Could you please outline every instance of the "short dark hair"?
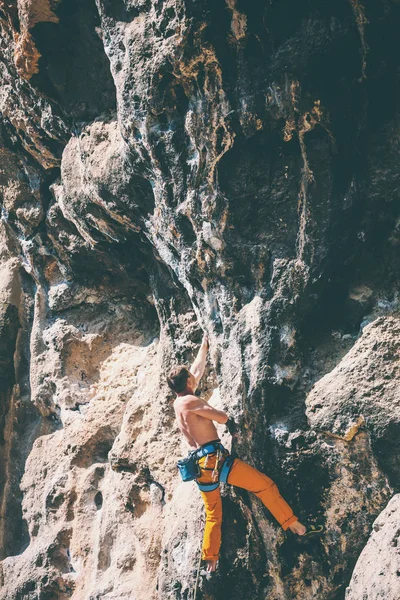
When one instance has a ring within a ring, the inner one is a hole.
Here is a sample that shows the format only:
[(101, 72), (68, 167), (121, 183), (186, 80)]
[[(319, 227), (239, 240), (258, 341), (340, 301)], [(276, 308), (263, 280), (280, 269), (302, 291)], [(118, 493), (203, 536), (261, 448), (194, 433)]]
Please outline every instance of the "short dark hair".
[(170, 389), (176, 393), (179, 393), (184, 391), (186, 387), (188, 378), (190, 377), (190, 373), (187, 367), (179, 365), (171, 369), (167, 377), (167, 382)]

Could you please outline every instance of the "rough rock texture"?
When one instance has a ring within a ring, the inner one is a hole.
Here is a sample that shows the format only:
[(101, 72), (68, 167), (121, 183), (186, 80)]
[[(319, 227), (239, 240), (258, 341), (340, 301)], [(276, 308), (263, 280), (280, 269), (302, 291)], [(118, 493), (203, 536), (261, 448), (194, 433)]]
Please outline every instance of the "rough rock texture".
[[(188, 600), (193, 589), (202, 529), (202, 504), (195, 486), (179, 484), (174, 462), (186, 450), (179, 438), (164, 373), (174, 362), (192, 360), (204, 329), (210, 338), (210, 361), (200, 393), (235, 417), (239, 429), (233, 440), (221, 431), (231, 450), (272, 476), (301, 519), (321, 519), (328, 528), (325, 537), (306, 547), (282, 532), (256, 499), (239, 490), (224, 490), (224, 527), (219, 576), (200, 582), (198, 599), (341, 600), (374, 521), (399, 487), (399, 274), (400, 212), (398, 199), (400, 134), (398, 98), (400, 4), (395, 0), (308, 0), (248, 0), (0, 0), (0, 446), (0, 600), (129, 599)], [(397, 600), (397, 590), (388, 590), (388, 600)]]
[(328, 374), (318, 381), (307, 398), (307, 415), (313, 429), (324, 431), (350, 442), (362, 427), (368, 430), (374, 446), (375, 453), (379, 458), (386, 472), (390, 475), (397, 488), (400, 483), (399, 449), (397, 445), (399, 441), (398, 435), (400, 424), (400, 320), (396, 317), (380, 317), (363, 329), (362, 335), (342, 361)]
[(400, 596), (400, 553), (399, 549), (400, 539), (400, 498), (397, 493), (391, 500), (386, 508), (373, 523), (373, 529), (370, 538), (357, 563), (349, 586), (346, 591), (346, 600), (367, 600), (395, 598)]

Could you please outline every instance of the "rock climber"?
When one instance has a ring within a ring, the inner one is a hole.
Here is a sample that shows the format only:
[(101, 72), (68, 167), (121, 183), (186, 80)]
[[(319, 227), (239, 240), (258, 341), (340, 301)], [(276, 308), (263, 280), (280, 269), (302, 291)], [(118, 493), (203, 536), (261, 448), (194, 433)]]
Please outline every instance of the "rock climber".
[(190, 454), (197, 464), (196, 480), (205, 506), (206, 518), (202, 549), (202, 558), (206, 563), (206, 571), (210, 573), (216, 570), (221, 542), (222, 504), (219, 486), (220, 481), (251, 491), (260, 499), (286, 532), (287, 528), (298, 536), (311, 537), (321, 534), (324, 526), (303, 525), (294, 514), (291, 508), (281, 496), (275, 483), (267, 476), (239, 459), (234, 459), (222, 445), (213, 422), (227, 425), (228, 430), (232, 432), (233, 421), (224, 411), (215, 409), (205, 401), (193, 395), (205, 370), (208, 348), (208, 339), (204, 334), (198, 354), (190, 369), (179, 364), (168, 373), (167, 382), (170, 388), (176, 395), (174, 409), (179, 428), (192, 450)]

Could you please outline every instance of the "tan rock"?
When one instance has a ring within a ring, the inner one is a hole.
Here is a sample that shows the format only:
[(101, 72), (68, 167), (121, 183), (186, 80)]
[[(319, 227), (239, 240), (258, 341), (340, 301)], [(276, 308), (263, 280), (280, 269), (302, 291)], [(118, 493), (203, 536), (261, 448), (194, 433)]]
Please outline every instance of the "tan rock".
[(32, 38), (31, 34), (27, 29), (20, 34), (16, 34), (15, 38), (16, 42), (14, 54), (15, 65), (20, 76), (28, 80), (35, 74), (39, 72), (38, 63), (41, 55), (38, 51)]

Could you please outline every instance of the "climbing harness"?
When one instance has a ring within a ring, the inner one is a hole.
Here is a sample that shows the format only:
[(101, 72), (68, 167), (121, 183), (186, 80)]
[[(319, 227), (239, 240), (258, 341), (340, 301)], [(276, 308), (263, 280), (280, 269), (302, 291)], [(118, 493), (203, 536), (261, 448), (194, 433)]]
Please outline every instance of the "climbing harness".
[(212, 491), (218, 488), (221, 482), (226, 483), (229, 473), (234, 461), (234, 459), (218, 440), (218, 441), (208, 443), (200, 447), (197, 451), (198, 459), (206, 455), (206, 460), (203, 469), (207, 466), (209, 455), (216, 454), (215, 464), (211, 475), (212, 483), (200, 483), (196, 481), (199, 489), (204, 492)]
[[(212, 479), (213, 481), (217, 481), (218, 480), (219, 472), (219, 468), (221, 460), (221, 453), (220, 449), (218, 449), (216, 455), (216, 459), (214, 468), (212, 472)], [(207, 455), (206, 460), (207, 461), (209, 455)]]
[(197, 482), (198, 487), (201, 491), (206, 492), (212, 491), (218, 488), (221, 482), (226, 484), (229, 473), (235, 459), (230, 455), (228, 455), (223, 464), (221, 469), (216, 473), (219, 473), (219, 477), (217, 481), (209, 484), (204, 484)]
[[(181, 477), (184, 482), (195, 480), (201, 475), (201, 470), (198, 461), (205, 456), (206, 460), (203, 468), (207, 467), (209, 455), (216, 454), (216, 460), (215, 465), (212, 471), (212, 483), (207, 484), (203, 484), (196, 482), (200, 490), (206, 492), (216, 490), (219, 486), (220, 482), (226, 483), (228, 476), (234, 460), (227, 450), (222, 445), (218, 439), (201, 446), (197, 449), (189, 452), (187, 457), (178, 461), (177, 466), (180, 473)], [(226, 457), (223, 463), (222, 462), (225, 456)]]

